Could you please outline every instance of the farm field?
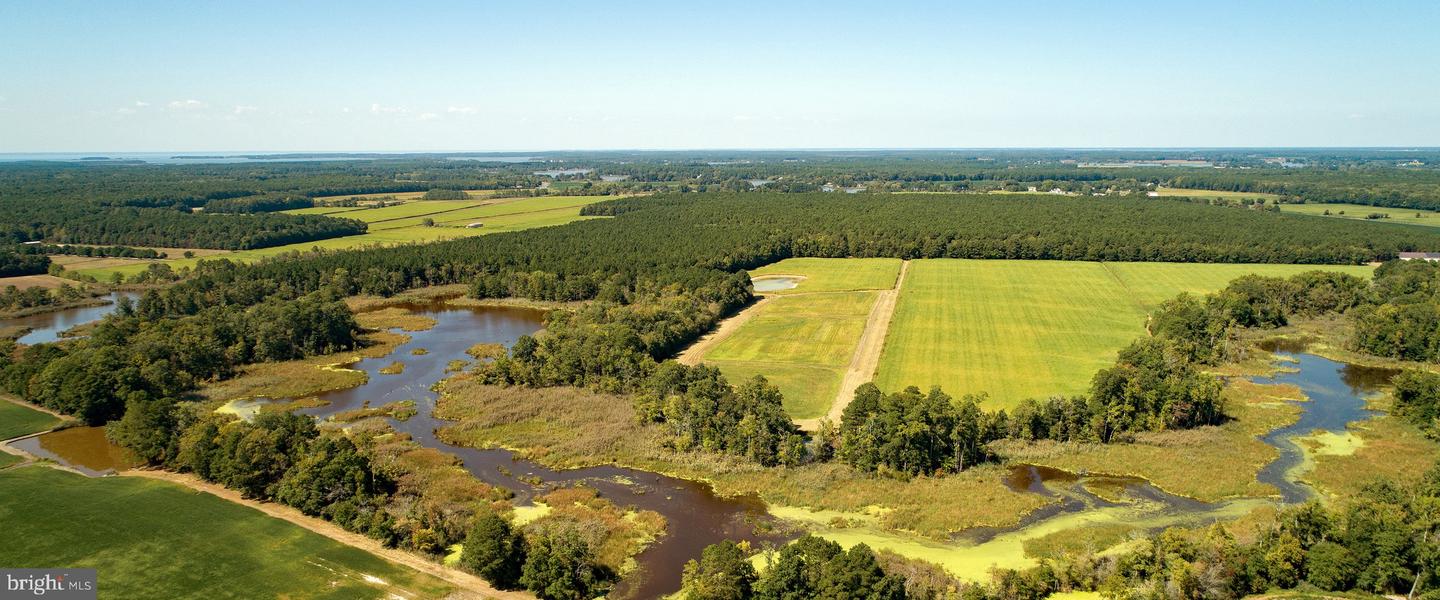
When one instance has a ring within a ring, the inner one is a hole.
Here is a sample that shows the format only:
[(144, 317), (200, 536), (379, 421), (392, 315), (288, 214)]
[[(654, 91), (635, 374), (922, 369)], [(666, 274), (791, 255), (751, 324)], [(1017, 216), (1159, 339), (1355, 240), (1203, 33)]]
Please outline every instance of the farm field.
[(838, 390), (843, 372), (850, 360), (876, 298), (876, 292), (859, 291), (780, 297), (767, 304), (738, 330), (705, 355), (704, 362), (718, 366), (730, 381), (737, 384), (761, 373), (783, 392), (787, 411), (795, 418), (819, 417), (827, 411)]
[(1084, 393), (1094, 373), (1113, 362), (1115, 353), (1142, 334), (1146, 314), (1158, 303), (1181, 292), (1202, 293), (1221, 288), (1233, 278), (1246, 274), (1286, 276), (1322, 267), (1368, 277), (1371, 267), (1244, 264), (1112, 263), (1057, 261), (995, 261), (935, 259), (912, 261), (887, 338), (876, 380), (883, 390), (896, 390), (913, 384), (923, 389), (937, 384), (952, 395), (987, 392), (991, 399), (984, 405), (991, 410), (1012, 406), (1025, 398)]
[(1197, 189), (1175, 188), (1160, 186), (1156, 190), (1160, 197), (1183, 197), (1217, 199), (1256, 199), (1273, 200), (1278, 199), (1278, 195), (1268, 193)]
[(229, 597), (338, 598), (441, 598), (452, 590), (448, 584), (241, 505), (166, 482), (127, 477), (91, 478), (35, 465), (0, 472), (0, 526), (12, 542), (0, 546), (0, 564), (28, 567), (57, 566), (97, 568), (104, 597), (124, 598)]
[[(1393, 208), (1351, 204), (1326, 204), (1309, 203), (1305, 204), (1281, 204), (1281, 212), (1383, 223), (1394, 223), (1435, 227), (1440, 227), (1440, 212), (1412, 209)], [(1375, 219), (1367, 219), (1366, 216), (1373, 213), (1389, 214), (1389, 218)], [(1326, 210), (1331, 213), (1326, 215)]]
[(752, 278), (786, 275), (794, 275), (804, 277), (795, 288), (765, 293), (783, 295), (788, 294), (845, 291), (890, 289), (899, 273), (901, 260), (888, 258), (829, 259), (823, 258), (790, 258), (764, 266), (749, 272)]
[(49, 414), (8, 401), (0, 398), (0, 440), (6, 440), (21, 436), (48, 430), (59, 424), (60, 420)]
[[(290, 252), (304, 252), (315, 248), (335, 250), (429, 242), (563, 224), (592, 217), (582, 217), (579, 212), (583, 206), (610, 198), (605, 196), (585, 196), (581, 197), (548, 197), (515, 199), (480, 205), (483, 200), (414, 202), (376, 209), (361, 209), (342, 215), (348, 218), (356, 218), (372, 224), (370, 230), (365, 234), (251, 250), (238, 251), (212, 255), (207, 258), (224, 258), (245, 262), (254, 261)], [(77, 273), (94, 277), (100, 281), (108, 281), (116, 273), (129, 277), (142, 272), (153, 262), (161, 262), (175, 269), (194, 266), (202, 257), (190, 258), (172, 258), (161, 261), (128, 259), (122, 264), (92, 268), (74, 269)], [(467, 228), (463, 225), (482, 219), (485, 225), (481, 228)], [(420, 224), (424, 218), (433, 218), (438, 226), (428, 227)], [(478, 216), (456, 217), (474, 213)]]
[(757, 313), (702, 357), (703, 362), (719, 367), (732, 383), (742, 382), (760, 373), (784, 393), (786, 410), (798, 420), (823, 416), (836, 395), (879, 291), (893, 287), (900, 270), (900, 259), (828, 259), (798, 258), (785, 260), (751, 271), (752, 277), (788, 275), (803, 277), (795, 288), (763, 293), (778, 296), (757, 309)]

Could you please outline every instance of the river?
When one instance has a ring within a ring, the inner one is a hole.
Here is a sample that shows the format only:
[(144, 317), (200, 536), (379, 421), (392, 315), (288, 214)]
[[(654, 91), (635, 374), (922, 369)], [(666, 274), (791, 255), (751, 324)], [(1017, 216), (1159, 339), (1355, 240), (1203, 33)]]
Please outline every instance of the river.
[[(545, 312), (533, 309), (506, 307), (461, 308), (439, 303), (405, 305), (412, 313), (436, 319), (436, 326), (424, 331), (406, 332), (411, 338), (386, 357), (363, 359), (351, 366), (368, 374), (367, 384), (317, 395), (328, 404), (299, 411), (323, 419), (345, 410), (413, 399), (419, 414), (403, 421), (390, 419), (391, 425), (425, 447), (434, 448), (459, 457), (466, 469), (479, 480), (514, 491), (516, 505), (527, 505), (545, 486), (586, 484), (617, 505), (654, 511), (667, 518), (667, 532), (637, 557), (638, 568), (625, 576), (610, 596), (614, 598), (655, 598), (678, 590), (685, 561), (698, 557), (705, 546), (724, 540), (781, 541), (782, 537), (757, 535), (751, 524), (768, 519), (764, 503), (755, 497), (721, 498), (706, 484), (615, 466), (600, 466), (571, 470), (551, 470), (501, 449), (478, 449), (447, 444), (436, 437), (435, 430), (449, 423), (432, 416), (437, 396), (430, 387), (450, 374), (445, 371), (452, 360), (470, 358), (464, 351), (478, 343), (512, 344), (521, 336), (542, 329)], [(402, 374), (388, 375), (378, 371), (398, 360), (406, 365)], [(424, 348), (425, 354), (415, 355), (410, 351)]]
[(0, 324), (8, 326), (22, 326), (30, 328), (29, 332), (16, 341), (29, 345), (54, 342), (61, 339), (61, 333), (76, 326), (96, 321), (116, 310), (118, 299), (125, 297), (134, 301), (139, 299), (142, 294), (135, 292), (113, 292), (106, 296), (107, 304), (59, 310), (0, 320)]

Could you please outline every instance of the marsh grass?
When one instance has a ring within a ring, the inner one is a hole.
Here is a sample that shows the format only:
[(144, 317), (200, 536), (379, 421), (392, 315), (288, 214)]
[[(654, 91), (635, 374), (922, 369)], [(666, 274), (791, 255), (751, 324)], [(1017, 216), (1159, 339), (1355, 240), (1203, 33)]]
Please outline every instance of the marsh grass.
[(549, 509), (526, 523), (525, 528), (533, 532), (543, 531), (570, 530), (578, 532), (596, 553), (599, 562), (619, 573), (627, 572), (636, 567), (635, 557), (664, 532), (667, 524), (663, 516), (652, 511), (631, 511), (617, 506), (608, 500), (600, 497), (594, 489), (586, 487), (567, 487), (554, 490), (535, 499)]
[(1209, 502), (1244, 496), (1265, 496), (1278, 493), (1273, 487), (1256, 481), (1258, 471), (1278, 456), (1278, 451), (1256, 438), (1270, 431), (1291, 424), (1299, 418), (1300, 410), (1284, 401), (1303, 398), (1295, 386), (1258, 384), (1245, 380), (1232, 380), (1225, 390), (1227, 409), (1233, 420), (1223, 425), (1193, 429), (1138, 434), (1134, 443), (1106, 444), (1061, 443), (1050, 441), (1025, 442), (1008, 440), (995, 444), (996, 448), (1009, 461), (1043, 465), (1071, 471), (1142, 477), (1168, 492)]
[(364, 335), (362, 339), (368, 345), (355, 352), (317, 356), (299, 360), (256, 364), (243, 367), (237, 376), (231, 379), (207, 384), (198, 392), (202, 398), (223, 402), (239, 398), (265, 397), (270, 398), (299, 398), (313, 396), (322, 392), (349, 388), (364, 384), (369, 379), (365, 373), (348, 367), (361, 358), (373, 358), (387, 355), (410, 338), (406, 335), (387, 332), (372, 332)]
[(1051, 500), (1033, 494), (1012, 492), (1002, 484), (1005, 468), (992, 464), (954, 475), (901, 480), (860, 473), (843, 464), (827, 463), (790, 468), (765, 468), (737, 458), (707, 453), (683, 453), (668, 449), (659, 428), (640, 425), (627, 398), (571, 388), (503, 388), (479, 384), (463, 374), (445, 381), (435, 415), (457, 422), (438, 431), (447, 442), (476, 447), (503, 447), (552, 467), (570, 468), (611, 462), (688, 479), (709, 481), (720, 495), (757, 494), (772, 505), (804, 507), (863, 514), (877, 506), (886, 509), (874, 517), (881, 527), (939, 538), (958, 530), (979, 525), (1005, 526), (1017, 523), (1024, 515)]

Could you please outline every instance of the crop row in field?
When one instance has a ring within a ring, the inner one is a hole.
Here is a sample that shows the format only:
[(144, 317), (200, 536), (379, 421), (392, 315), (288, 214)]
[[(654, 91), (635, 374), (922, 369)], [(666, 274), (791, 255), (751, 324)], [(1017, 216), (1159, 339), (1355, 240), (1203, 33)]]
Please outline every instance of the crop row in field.
[(940, 259), (913, 261), (891, 323), (876, 381), (883, 389), (938, 385), (953, 395), (987, 392), (991, 409), (1012, 406), (1025, 398), (1083, 394), (1095, 372), (1114, 362), (1115, 353), (1144, 333), (1145, 315), (1159, 303), (1182, 292), (1201, 294), (1220, 289), (1233, 279), (1248, 274), (1287, 276), (1322, 267), (1368, 277), (1371, 267), (1245, 264), (1111, 263), (1060, 261), (991, 261)]

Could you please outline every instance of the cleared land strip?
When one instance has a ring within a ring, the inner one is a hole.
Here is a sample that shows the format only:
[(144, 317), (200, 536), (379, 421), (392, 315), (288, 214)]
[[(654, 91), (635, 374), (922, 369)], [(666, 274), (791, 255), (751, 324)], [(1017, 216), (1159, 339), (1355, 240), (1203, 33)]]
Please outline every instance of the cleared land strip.
[[(833, 423), (839, 423), (843, 412), (853, 398), (855, 389), (864, 384), (873, 380), (878, 368), (890, 324), (910, 262), (906, 260), (902, 262), (893, 288), (879, 292), (867, 320), (864, 331), (857, 344), (836, 396), (826, 417)], [(819, 419), (797, 419), (797, 425), (803, 430), (814, 431), (819, 429)]]
[(733, 316), (721, 322), (715, 330), (699, 339), (684, 350), (677, 357), (677, 361), (683, 364), (692, 366), (700, 363), (706, 353), (733, 334), (745, 323), (759, 313), (759, 307), (772, 300), (775, 296), (763, 296), (752, 304), (742, 309)]
[(123, 476), (139, 477), (170, 482), (252, 508), (272, 517), (281, 519), (343, 544), (365, 551), (392, 562), (438, 578), (458, 586), (472, 594), (468, 597), (490, 598), (506, 600), (534, 599), (533, 594), (497, 590), (479, 577), (435, 563), (402, 550), (386, 548), (377, 541), (362, 535), (348, 531), (330, 522), (307, 516), (292, 507), (271, 503), (263, 503), (243, 498), (239, 493), (222, 486), (205, 482), (192, 475), (150, 470), (131, 470), (123, 472)]

